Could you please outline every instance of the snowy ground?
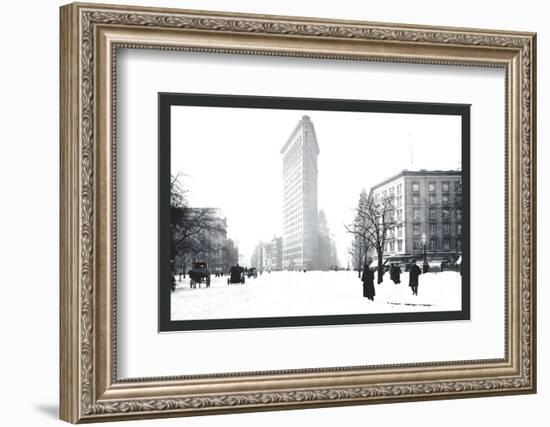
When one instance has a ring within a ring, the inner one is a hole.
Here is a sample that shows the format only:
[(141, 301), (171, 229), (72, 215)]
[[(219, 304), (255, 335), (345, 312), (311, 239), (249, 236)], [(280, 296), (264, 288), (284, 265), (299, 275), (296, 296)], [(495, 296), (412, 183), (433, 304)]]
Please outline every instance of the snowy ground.
[(210, 288), (189, 289), (189, 278), (177, 282), (177, 287), (171, 298), (171, 320), (190, 320), (224, 318), (241, 318), (347, 314), (383, 313), (423, 311), (452, 311), (461, 309), (461, 279), (458, 272), (427, 273), (420, 276), (418, 296), (413, 296), (408, 284), (408, 273), (401, 274), (401, 283), (397, 285), (390, 280), (389, 273), (385, 273), (383, 283), (375, 285), (376, 291), (375, 301), (370, 301), (362, 296), (362, 283), (355, 272), (339, 271), (312, 271), (306, 272), (276, 272), (260, 274), (256, 279), (247, 278), (244, 285), (227, 285), (227, 276), (217, 278), (213, 276)]

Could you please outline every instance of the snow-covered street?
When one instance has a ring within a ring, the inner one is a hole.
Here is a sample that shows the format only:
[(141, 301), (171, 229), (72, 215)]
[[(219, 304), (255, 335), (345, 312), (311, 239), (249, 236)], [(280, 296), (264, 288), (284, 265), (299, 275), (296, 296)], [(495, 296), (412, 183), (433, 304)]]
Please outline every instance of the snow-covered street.
[(461, 278), (459, 273), (451, 271), (422, 274), (419, 279), (418, 297), (413, 295), (408, 285), (408, 273), (401, 273), (401, 283), (396, 285), (390, 280), (389, 273), (384, 274), (384, 281), (376, 286), (376, 294), (374, 302), (363, 297), (362, 283), (359, 279), (357, 273), (352, 271), (325, 271), (291, 272), (280, 272), (264, 273), (256, 278), (247, 278), (244, 285), (227, 285), (227, 276), (219, 277), (211, 276), (211, 286), (207, 289), (203, 283), (202, 288), (190, 289), (188, 278), (177, 282), (177, 286), (171, 297), (171, 320), (181, 320), (297, 316), (320, 315), (382, 313), (424, 311), (452, 311), (461, 309)]

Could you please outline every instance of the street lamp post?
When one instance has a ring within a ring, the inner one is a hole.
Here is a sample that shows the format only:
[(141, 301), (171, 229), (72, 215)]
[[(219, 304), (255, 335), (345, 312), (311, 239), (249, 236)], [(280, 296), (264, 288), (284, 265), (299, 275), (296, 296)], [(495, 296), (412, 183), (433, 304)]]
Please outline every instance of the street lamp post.
[(429, 265), (426, 258), (426, 234), (424, 233), (422, 234), (423, 252), (423, 273), (425, 273), (429, 271)]

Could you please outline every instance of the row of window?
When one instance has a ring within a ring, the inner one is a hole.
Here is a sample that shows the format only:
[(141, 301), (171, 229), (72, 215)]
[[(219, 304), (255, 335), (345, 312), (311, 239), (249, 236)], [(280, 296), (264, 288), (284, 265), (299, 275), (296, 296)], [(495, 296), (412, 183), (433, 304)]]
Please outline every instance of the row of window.
[(388, 236), (391, 238), (395, 237), (395, 228), (397, 229), (397, 237), (402, 237), (403, 235), (403, 226), (396, 226), (398, 227), (392, 228), (391, 228), (387, 231), (389, 231)]
[(303, 244), (303, 240), (304, 234), (302, 233), (295, 233), (284, 236), (287, 243), (287, 247), (299, 245), (301, 247)]
[[(397, 207), (401, 207), (403, 204), (403, 197), (401, 196), (396, 197), (392, 196), (384, 196), (382, 192), (382, 198), (386, 197), (394, 197), (394, 206)], [(443, 205), (447, 205), (451, 204), (452, 200), (449, 194), (442, 194), (441, 198), (441, 202)], [(432, 205), (437, 204), (437, 199), (436, 194), (428, 194), (428, 203)], [(416, 194), (412, 194), (412, 205), (420, 205), (420, 196)], [(461, 204), (461, 198), (460, 194), (457, 194), (455, 200), (455, 204)], [(375, 202), (378, 202), (380, 198), (379, 199), (380, 194), (375, 194)]]
[(302, 190), (304, 184), (301, 176), (297, 176), (299, 177), (292, 177), (285, 180), (284, 185), (283, 195), (286, 197), (291, 195), (298, 190)]
[(290, 212), (290, 213), (285, 212), (283, 220), (284, 220), (284, 228), (292, 227), (298, 223), (301, 223), (303, 220), (303, 210), (299, 209), (301, 210), (294, 210), (294, 212)]
[[(388, 215), (387, 218), (391, 218), (394, 217), (395, 221), (400, 222), (403, 220), (403, 209), (397, 209), (394, 211), (388, 211)], [(412, 208), (412, 216), (413, 220), (422, 220), (422, 208)], [(449, 208), (443, 208), (441, 211), (441, 215), (443, 220), (451, 220), (451, 216), (452, 210)], [(428, 220), (437, 220), (437, 209), (432, 208), (428, 210), (427, 215)], [(455, 211), (456, 221), (462, 221), (463, 217), (463, 213), (462, 209), (456, 209)]]
[[(432, 223), (428, 225), (428, 235), (435, 236), (437, 227), (436, 224)], [(417, 223), (413, 225), (413, 235), (421, 235), (421, 224)], [(443, 234), (447, 235), (451, 234), (451, 224), (447, 223), (443, 223)], [(456, 227), (456, 234), (462, 234), (462, 224), (457, 222)]]
[[(388, 231), (388, 238), (392, 239), (396, 237), (399, 238), (403, 237), (403, 226), (394, 227), (397, 229), (397, 234), (394, 228), (390, 228)], [(452, 224), (448, 223), (444, 223), (442, 227), (442, 231), (444, 235), (451, 235)], [(437, 225), (432, 223), (428, 225), (428, 236), (435, 236), (437, 231)], [(421, 224), (413, 224), (413, 235), (418, 236), (421, 234)], [(461, 236), (462, 232), (462, 224), (457, 222), (456, 227), (456, 234)]]
[(300, 255), (301, 257), (302, 251), (302, 247), (300, 246), (292, 248), (285, 248), (283, 252), (283, 257), (286, 258), (293, 256)]
[(288, 149), (283, 158), (283, 162), (286, 160), (290, 161), (298, 157), (299, 157), (303, 150), (303, 144), (302, 137), (298, 136), (292, 144), (292, 146)]
[[(451, 188), (451, 183), (448, 181), (443, 181), (445, 182), (441, 182), (441, 189), (442, 193), (449, 192)], [(429, 181), (428, 184), (428, 192), (436, 192), (437, 184), (435, 181)], [(420, 182), (414, 181), (416, 182), (412, 182), (412, 192), (419, 192), (420, 190)], [(456, 191), (460, 191), (460, 181), (455, 181), (454, 184), (454, 190)]]
[[(448, 251), (452, 249), (451, 244), (451, 239), (443, 239), (441, 243), (441, 247), (437, 248), (437, 244), (435, 239), (430, 239), (427, 243), (426, 250), (433, 252), (440, 250)], [(424, 243), (420, 240), (413, 240), (413, 251), (420, 251), (424, 250)], [(462, 240), (457, 238), (456, 243), (456, 250), (461, 251), (462, 249)]]
[[(390, 187), (389, 189), (382, 191), (381, 196), (382, 194), (382, 198), (385, 198), (389, 196), (393, 196), (394, 194), (401, 195), (403, 191), (402, 190), (402, 183), (398, 184), (394, 187)], [(380, 197), (380, 193), (376, 194), (375, 195), (375, 201), (379, 202), (378, 201)], [(398, 199), (402, 199), (399, 196)]]
[[(449, 205), (451, 202), (451, 198), (449, 194), (443, 194), (441, 197), (441, 203), (444, 205)], [(428, 197), (428, 203), (432, 205), (436, 204), (437, 202), (437, 198), (435, 194), (429, 194)], [(412, 197), (412, 204), (415, 205), (419, 205), (420, 203), (420, 196), (418, 195), (413, 194)], [(462, 202), (461, 196), (458, 193), (456, 196), (455, 203), (457, 204), (461, 204)]]
[[(430, 239), (426, 244), (426, 250), (432, 252), (439, 250), (449, 251), (452, 247), (450, 239), (443, 239), (441, 243), (439, 248), (435, 239)], [(397, 241), (391, 241), (387, 242), (386, 247), (386, 252), (401, 252), (403, 249), (403, 243), (402, 239)], [(424, 243), (420, 240), (413, 240), (413, 251), (424, 251)], [(462, 250), (462, 240), (457, 238), (456, 243), (456, 250)]]
[[(451, 187), (455, 192), (460, 192), (461, 188), (461, 181), (455, 181), (451, 183), (450, 181), (445, 181), (440, 183), (441, 185), (441, 192), (445, 193), (451, 191)], [(390, 188), (381, 192), (381, 197), (384, 198), (388, 196), (397, 195), (401, 195), (403, 191), (402, 190), (402, 184), (400, 183), (394, 187), (390, 187)], [(435, 193), (437, 189), (437, 181), (429, 181), (427, 185), (428, 192), (432, 192)], [(421, 183), (415, 180), (412, 184), (412, 192), (420, 192), (420, 187)], [(379, 193), (374, 197), (379, 199)]]
[[(442, 216), (444, 220), (450, 220), (451, 216), (451, 210), (448, 208), (442, 208)], [(421, 208), (413, 208), (413, 220), (421, 220)], [(428, 218), (431, 220), (437, 220), (437, 213), (436, 209), (428, 209)], [(462, 209), (456, 209), (456, 218), (458, 221), (462, 220)]]

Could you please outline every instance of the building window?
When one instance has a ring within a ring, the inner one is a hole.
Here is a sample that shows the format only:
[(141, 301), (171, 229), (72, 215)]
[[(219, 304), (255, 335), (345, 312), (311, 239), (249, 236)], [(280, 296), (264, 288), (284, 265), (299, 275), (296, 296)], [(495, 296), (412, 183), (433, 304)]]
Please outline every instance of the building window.
[(415, 235), (419, 235), (420, 233), (420, 223), (419, 225), (418, 223), (413, 225), (413, 234)]
[(402, 184), (398, 184), (397, 187), (397, 193), (398, 195), (402, 194)]
[(461, 239), (457, 239), (457, 250), (460, 251), (462, 250), (462, 241)]
[(450, 234), (450, 224), (447, 223), (443, 225), (443, 233), (446, 235)]
[(450, 244), (448, 239), (445, 239), (443, 242), (443, 250), (447, 251), (450, 250)]
[(462, 234), (462, 225), (463, 224), (459, 223), (457, 225), (457, 233), (458, 235)]
[(435, 239), (431, 239), (429, 245), (430, 251), (435, 252), (436, 250), (436, 243)]
[(394, 246), (394, 242), (393, 240), (389, 242), (389, 247), (390, 252), (393, 252), (394, 250), (395, 244)]
[(419, 196), (414, 196), (413, 195), (412, 200), (413, 205), (419, 205), (420, 201)]
[(462, 220), (462, 209), (457, 209), (456, 212), (456, 217), (458, 221)]
[(443, 195), (442, 196), (442, 204), (446, 205), (447, 204), (449, 203), (449, 195), (445, 194)]
[(397, 196), (396, 201), (396, 206), (399, 207), (402, 205), (402, 196)]
[(413, 211), (413, 219), (416, 220), (420, 220), (420, 208), (414, 208)]
[(382, 198), (385, 198), (387, 194), (387, 192), (385, 189), (382, 193)]
[(429, 217), (431, 220), (435, 220), (436, 218), (436, 210), (434, 209), (430, 209), (429, 213)]
[(449, 220), (450, 218), (450, 210), (448, 209), (443, 209), (442, 214), (443, 212), (443, 219), (445, 220)]
[(419, 192), (419, 183), (417, 182), (413, 182), (412, 185), (412, 191), (415, 192)]
[(429, 182), (428, 185), (428, 191), (431, 192), (435, 192), (436, 190), (436, 186), (435, 182)]
[(374, 198), (376, 203), (377, 202), (379, 201), (379, 196), (381, 196), (377, 193)]
[(449, 182), (443, 182), (442, 185), (442, 192), (448, 192), (449, 190)]
[(431, 236), (435, 236), (436, 234), (436, 225), (434, 224), (430, 224), (429, 227), (429, 233)]
[(391, 187), (389, 190), (389, 194), (392, 195), (394, 194), (394, 187)]
[(402, 217), (402, 209), (397, 209), (396, 212), (396, 219), (397, 221), (401, 221)]
[(436, 203), (436, 195), (434, 194), (430, 194), (429, 197), (429, 203), (433, 205), (434, 204)]
[(402, 251), (402, 242), (403, 244), (402, 240), (398, 240), (397, 245), (398, 251)]
[(403, 228), (404, 227), (400, 226), (397, 228), (398, 232), (398, 237), (402, 237), (403, 233)]
[(420, 240), (414, 240), (413, 243), (413, 249), (414, 251), (418, 251), (422, 249), (421, 242)]

